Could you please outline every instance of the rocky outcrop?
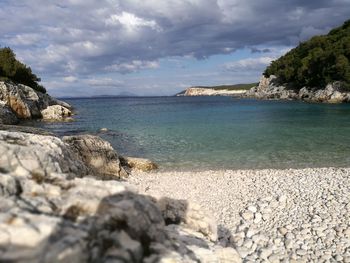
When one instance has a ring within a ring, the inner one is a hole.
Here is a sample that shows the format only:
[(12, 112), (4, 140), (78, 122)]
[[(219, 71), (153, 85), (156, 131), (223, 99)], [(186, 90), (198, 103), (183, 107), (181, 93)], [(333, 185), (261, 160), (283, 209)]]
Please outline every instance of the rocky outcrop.
[(5, 124), (9, 125), (16, 124), (20, 121), (19, 120), (16, 115), (9, 106), (7, 106), (4, 102), (0, 101), (0, 124)]
[(16, 114), (20, 118), (24, 119), (37, 118), (41, 117), (40, 110), (38, 106), (39, 97), (35, 91), (31, 88), (27, 86), (20, 84), (17, 85), (10, 82), (0, 82), (0, 99), (8, 105)]
[(45, 109), (41, 111), (42, 117), (45, 120), (50, 120), (55, 121), (65, 119), (65, 120), (69, 120), (72, 114), (72, 112), (68, 109), (60, 105), (52, 105), (54, 106), (49, 106)]
[(339, 82), (335, 82), (327, 85), (325, 89), (318, 89), (320, 90), (303, 88), (300, 90), (298, 95), (300, 100), (301, 99), (306, 101), (315, 102), (336, 103), (350, 102), (350, 92), (345, 92), (341, 91), (340, 83)]
[(193, 87), (186, 89), (187, 90), (183, 93), (177, 94), (177, 96), (225, 96), (240, 95), (246, 92), (246, 90), (236, 90), (220, 89), (216, 89), (197, 87)]
[[(54, 119), (56, 120), (64, 118), (71, 115), (71, 106), (64, 102), (57, 100), (46, 94), (37, 91), (27, 86), (20, 84), (15, 84), (11, 82), (0, 81), (0, 100), (8, 106), (19, 119), (30, 119), (47, 118), (50, 120)], [(53, 108), (50, 106), (54, 106)]]
[[(0, 131), (0, 262), (7, 262), (176, 262), (241, 262), (241, 258), (235, 249), (222, 247), (216, 241), (216, 228), (212, 218), (205, 213), (196, 205), (187, 202), (166, 198), (156, 198), (138, 194), (130, 190), (128, 184), (116, 180), (102, 181), (93, 175), (94, 170), (88, 168), (71, 149), (69, 145), (56, 137), (17, 132)], [(87, 139), (80, 142), (72, 139), (75, 145), (79, 145)]]
[(108, 142), (103, 140), (99, 137), (91, 135), (79, 135), (75, 136), (65, 136), (62, 140), (66, 143), (73, 149), (77, 157), (82, 159), (85, 164), (96, 174), (98, 173), (106, 177), (126, 177), (127, 173), (122, 167), (119, 158), (118, 154)]
[(158, 169), (158, 165), (150, 160), (149, 159), (132, 157), (121, 156), (120, 159), (121, 162), (124, 167), (129, 170), (133, 170), (142, 171), (146, 172)]
[(54, 173), (60, 173), (75, 177), (88, 174), (89, 170), (82, 160), (78, 159), (73, 151), (60, 139), (54, 136), (46, 136), (20, 132), (0, 131), (0, 168), (10, 171), (15, 171), (16, 175), (25, 177), (38, 176), (38, 177)]
[(297, 99), (298, 95), (294, 90), (288, 90), (285, 86), (279, 85), (276, 77), (275, 76), (271, 76), (267, 78), (263, 76), (260, 80), (258, 86), (254, 87), (247, 91), (244, 95), (246, 97), (252, 97), (260, 99)]
[(242, 96), (247, 97), (251, 97), (261, 99), (275, 99), (296, 100), (298, 99), (310, 102), (337, 103), (350, 102), (350, 92), (346, 92), (342, 91), (340, 83), (336, 82), (329, 84), (323, 89), (309, 88), (305, 87), (297, 91), (292, 89), (288, 89), (285, 85), (280, 85), (277, 78), (273, 75), (268, 78), (264, 77), (261, 78), (258, 86), (254, 87), (248, 91)]

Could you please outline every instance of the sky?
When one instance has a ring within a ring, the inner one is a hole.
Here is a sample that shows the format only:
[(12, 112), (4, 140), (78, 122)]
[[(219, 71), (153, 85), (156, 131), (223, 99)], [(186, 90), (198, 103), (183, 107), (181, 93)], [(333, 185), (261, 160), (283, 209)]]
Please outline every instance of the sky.
[(257, 82), (265, 68), (269, 63), (300, 43), (315, 35), (327, 33), (331, 28), (341, 25), (345, 20), (350, 19), (350, 0), (164, 0), (31, 0), (0, 0), (0, 47), (8, 46), (12, 48), (20, 60), (32, 68), (33, 72), (37, 74), (50, 94), (58, 97), (77, 96), (116, 95), (127, 92), (145, 96), (164, 95), (172, 95), (190, 86), (231, 84)]

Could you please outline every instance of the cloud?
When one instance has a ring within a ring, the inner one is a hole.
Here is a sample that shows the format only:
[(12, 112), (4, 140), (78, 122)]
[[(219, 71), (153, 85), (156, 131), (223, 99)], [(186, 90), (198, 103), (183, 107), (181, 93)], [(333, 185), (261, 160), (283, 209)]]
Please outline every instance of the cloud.
[(7, 43), (12, 46), (26, 46), (35, 45), (40, 39), (40, 35), (35, 33), (28, 33), (30, 34), (25, 33), (23, 34), (16, 34), (18, 35), (8, 37)]
[(111, 78), (90, 78), (92, 79), (88, 79), (84, 80), (84, 83), (88, 84), (89, 86), (98, 87), (120, 87), (123, 83), (123, 82), (119, 80), (115, 80)]
[(129, 63), (127, 63), (113, 64), (106, 67), (106, 70), (109, 71), (118, 72), (124, 74), (133, 72), (137, 72), (144, 69), (155, 69), (159, 67), (159, 66), (158, 62), (154, 61), (148, 61), (134, 60)]
[(105, 21), (106, 25), (112, 25), (110, 26), (120, 25), (124, 26), (128, 31), (134, 31), (140, 28), (145, 27), (149, 27), (158, 31), (161, 31), (161, 29), (154, 20), (146, 20), (142, 18), (138, 17), (131, 13), (125, 12), (124, 11), (120, 14), (114, 14), (112, 15)]
[(253, 53), (270, 53), (271, 51), (271, 49), (267, 48), (260, 49), (256, 47), (254, 47), (250, 48), (251, 52), (251, 53), (255, 54)]
[(63, 77), (63, 81), (67, 82), (68, 83), (73, 83), (77, 81), (77, 78), (73, 76), (66, 76), (68, 77)]
[(321, 29), (316, 28), (312, 26), (306, 26), (304, 27), (303, 27), (299, 35), (299, 39), (303, 41), (304, 41), (312, 37), (313, 36), (318, 35), (325, 34), (330, 31), (330, 29), (332, 28), (328, 27)]
[[(157, 70), (160, 66), (157, 61), (167, 58), (185, 58), (207, 59), (214, 55), (227, 54), (244, 49), (251, 49), (252, 53), (261, 53), (270, 58), (268, 51), (277, 46), (293, 46), (315, 34), (325, 33), (331, 28), (340, 24), (350, 17), (350, 0), (291, 0), (285, 1), (267, 0), (263, 1), (249, 0), (169, 0), (165, 1), (155, 0), (59, 0), (48, 1), (44, 0), (0, 0), (1, 7), (0, 12), (0, 46), (11, 46), (19, 57), (44, 79), (59, 78), (74, 76), (79, 80), (113, 72), (117, 75), (139, 72), (146, 69)], [(239, 68), (238, 64), (230, 67)]]
[(227, 63), (224, 66), (225, 69), (229, 71), (239, 72), (242, 71), (261, 71), (268, 65), (269, 65), (274, 58), (272, 57), (261, 57), (257, 58), (249, 58), (236, 61)]

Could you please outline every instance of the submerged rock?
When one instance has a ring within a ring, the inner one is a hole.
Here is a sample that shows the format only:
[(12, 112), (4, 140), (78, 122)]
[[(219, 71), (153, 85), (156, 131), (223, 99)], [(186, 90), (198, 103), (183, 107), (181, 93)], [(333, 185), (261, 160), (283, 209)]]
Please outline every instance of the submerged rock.
[[(106, 181), (98, 180), (94, 173), (98, 168), (84, 151), (88, 151), (93, 157), (97, 153), (104, 154), (114, 162), (117, 158), (116, 153), (94, 136), (67, 138), (68, 144), (56, 137), (17, 132), (0, 131), (0, 262), (7, 262), (160, 262), (241, 262), (241, 258), (234, 248), (224, 248), (217, 244), (215, 224), (210, 217), (197, 206), (188, 202), (165, 198), (158, 199), (133, 192), (125, 183), (114, 180)], [(85, 161), (91, 161), (84, 164), (78, 155), (79, 151)], [(95, 146), (101, 150), (94, 152), (91, 147)], [(177, 217), (181, 219), (169, 221), (168, 219)], [(95, 165), (93, 170), (90, 165)], [(70, 150), (74, 146), (74, 151)]]

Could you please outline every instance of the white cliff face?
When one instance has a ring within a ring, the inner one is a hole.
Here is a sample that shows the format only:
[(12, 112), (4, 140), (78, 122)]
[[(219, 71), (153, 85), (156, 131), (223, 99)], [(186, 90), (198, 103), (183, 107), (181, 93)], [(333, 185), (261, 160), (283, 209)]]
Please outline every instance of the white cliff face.
[(245, 90), (229, 90), (225, 89), (219, 90), (207, 88), (196, 87), (192, 87), (187, 89), (183, 96), (223, 96), (240, 95), (245, 93), (247, 91)]

